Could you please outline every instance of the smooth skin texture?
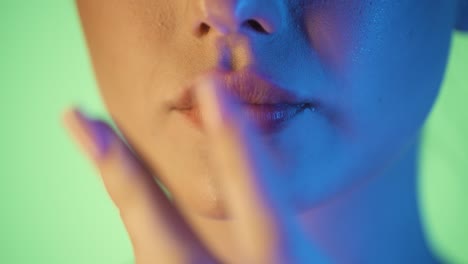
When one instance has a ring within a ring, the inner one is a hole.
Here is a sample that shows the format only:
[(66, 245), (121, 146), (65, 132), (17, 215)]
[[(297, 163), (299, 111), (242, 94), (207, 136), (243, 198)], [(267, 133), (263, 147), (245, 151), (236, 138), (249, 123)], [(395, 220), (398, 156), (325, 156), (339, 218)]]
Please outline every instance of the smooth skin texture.
[[(437, 96), (444, 71), (452, 29), (466, 29), (468, 10), (466, 0), (450, 1), (324, 1), (225, 1), (221, 0), (175, 1), (150, 0), (104, 1), (78, 0), (77, 4), (102, 96), (112, 117), (138, 157), (131, 158), (144, 164), (146, 174), (156, 177), (168, 188), (181, 214), (212, 254), (226, 261), (236, 261), (237, 257), (269, 262), (280, 243), (287, 252), (288, 245), (306, 245), (305, 256), (314, 257), (326, 256), (335, 263), (409, 263), (434, 261), (426, 245), (419, 217), (415, 192), (415, 187), (418, 134)], [(192, 127), (180, 116), (167, 108), (167, 103), (177, 97), (184, 87), (215, 67), (236, 71), (248, 66), (267, 79), (291, 91), (320, 100), (324, 111), (304, 113), (280, 133), (270, 138), (259, 135), (250, 141), (243, 136), (231, 138), (224, 150), (235, 153), (218, 160), (216, 149), (222, 145), (209, 133), (202, 133)], [(237, 177), (248, 179), (237, 192), (231, 192), (222, 173), (230, 163), (263, 168), (259, 172), (246, 169), (236, 172)], [(152, 234), (127, 225), (138, 261), (151, 261), (152, 244), (136, 243), (135, 233)], [(117, 185), (116, 197), (132, 196), (151, 185), (142, 183), (129, 192), (126, 185)], [(136, 206), (138, 199), (120, 198), (125, 203), (141, 208), (130, 215), (143, 222), (145, 206)], [(254, 223), (241, 213), (244, 207), (250, 208), (249, 213), (268, 211), (267, 216)], [(250, 234), (259, 241), (277, 241), (263, 250), (258, 243), (238, 250), (239, 245), (248, 245)], [(264, 178), (257, 186), (269, 186), (253, 195), (251, 182)], [(258, 32), (247, 20), (256, 20), (266, 32)], [(291, 263), (288, 258), (302, 253), (280, 254), (284, 263)], [(74, 114), (70, 114), (68, 124), (80, 123)], [(118, 164), (128, 162), (113, 162), (112, 174), (118, 174)], [(270, 203), (285, 208), (275, 214)], [(301, 239), (305, 233), (313, 242), (313, 246)], [(272, 184), (277, 177), (281, 183), (281, 189)], [(164, 227), (156, 220), (154, 231)], [(248, 194), (253, 200), (246, 200), (240, 194)], [(278, 177), (270, 176), (271, 171), (279, 171)], [(267, 231), (254, 229), (265, 224)], [(236, 154), (235, 146), (246, 149)], [(264, 239), (267, 233), (278, 239)], [(274, 168), (274, 163), (282, 166), (276, 170), (264, 168)], [(160, 200), (160, 195), (144, 201)], [(249, 232), (233, 232), (238, 227)]]
[[(291, 208), (285, 206), (285, 199), (279, 195), (281, 190), (279, 184), (269, 190), (263, 187), (272, 185), (271, 177), (277, 177), (267, 150), (259, 142), (258, 133), (236, 115), (237, 111), (232, 107), (226, 107), (227, 103), (220, 92), (216, 93), (217, 86), (210, 77), (198, 90), (198, 95), (204, 116), (214, 160), (221, 185), (227, 196), (228, 206), (231, 214), (236, 220), (230, 227), (234, 234), (235, 242), (229, 262), (236, 263), (329, 263), (326, 259), (318, 253), (295, 220)], [(203, 233), (199, 229), (193, 232), (178, 210), (172, 206), (162, 191), (153, 180), (150, 172), (138, 160), (105, 122), (87, 119), (78, 109), (71, 109), (63, 115), (63, 122), (84, 151), (96, 166), (111, 197), (118, 209), (131, 239), (136, 258), (136, 263), (216, 263), (218, 257), (211, 254), (203, 243)], [(198, 239), (196, 233), (202, 237)], [(219, 116), (222, 111), (224, 116)]]

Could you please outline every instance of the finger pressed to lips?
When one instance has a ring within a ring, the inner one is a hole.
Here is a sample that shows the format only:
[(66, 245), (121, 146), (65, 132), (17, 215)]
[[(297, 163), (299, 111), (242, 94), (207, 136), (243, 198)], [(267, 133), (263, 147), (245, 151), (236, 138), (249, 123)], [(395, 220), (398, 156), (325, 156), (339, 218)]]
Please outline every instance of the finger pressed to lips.
[[(312, 259), (307, 255), (312, 254), (315, 260), (319, 255), (312, 251), (298, 225), (294, 223), (293, 214), (288, 206), (279, 184), (280, 178), (266, 149), (258, 139), (258, 132), (244, 120), (238, 119), (236, 106), (216, 87), (217, 83), (213, 80), (202, 83), (197, 91), (197, 97), (210, 140), (214, 165), (218, 171), (220, 184), (224, 192), (236, 247), (232, 249), (233, 254), (239, 254), (240, 263), (298, 263), (292, 259)], [(217, 263), (201, 241), (204, 233), (200, 230), (195, 230), (201, 237), (197, 237), (178, 209), (172, 205), (154, 180), (152, 175), (140, 161), (117, 135), (109, 125), (102, 121), (88, 119), (75, 109), (66, 112), (63, 119), (66, 126), (94, 163), (98, 169), (108, 193), (119, 210), (124, 224), (131, 239), (137, 264), (156, 263), (192, 263), (199, 260), (203, 263)]]
[(241, 119), (240, 110), (219, 85), (223, 83), (216, 82), (216, 76), (210, 76), (206, 79), (202, 79), (196, 92), (203, 117), (211, 143), (213, 161), (219, 177), (220, 184), (226, 196), (228, 214), (232, 221), (232, 230), (235, 235), (238, 250), (241, 254), (242, 263), (329, 263), (323, 255), (315, 248), (298, 222), (282, 188), (281, 182), (283, 179), (276, 168), (270, 153), (260, 139), (260, 133), (250, 121)]
[(279, 179), (268, 152), (258, 139), (258, 131), (254, 130), (252, 124), (238, 118), (238, 109), (220, 88), (216, 78), (201, 80), (197, 92), (197, 97), (211, 143), (213, 162), (217, 171), (221, 185), (225, 194), (230, 217), (233, 221), (232, 227), (237, 239), (237, 244), (247, 263), (271, 263), (284, 253), (278, 252), (285, 248), (280, 244), (286, 239), (283, 235), (289, 232), (291, 221), (289, 217), (293, 214), (287, 210), (284, 195), (279, 187)]

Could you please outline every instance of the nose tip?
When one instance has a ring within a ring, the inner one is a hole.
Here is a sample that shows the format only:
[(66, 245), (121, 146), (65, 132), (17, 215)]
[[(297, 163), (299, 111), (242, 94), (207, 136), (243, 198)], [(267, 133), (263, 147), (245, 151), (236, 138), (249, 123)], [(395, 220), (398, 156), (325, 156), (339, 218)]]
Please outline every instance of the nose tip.
[(268, 35), (273, 34), (279, 29), (281, 20), (278, 11), (272, 4), (273, 0), (204, 0), (202, 6), (202, 18), (195, 24), (195, 32), (198, 36), (202, 36), (214, 31), (224, 35), (235, 32), (246, 31), (256, 34)]

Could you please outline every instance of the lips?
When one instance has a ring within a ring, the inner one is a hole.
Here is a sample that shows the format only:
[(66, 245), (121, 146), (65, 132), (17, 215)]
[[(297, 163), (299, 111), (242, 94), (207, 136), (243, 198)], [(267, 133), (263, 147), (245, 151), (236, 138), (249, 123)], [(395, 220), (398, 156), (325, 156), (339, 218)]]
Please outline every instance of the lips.
[[(241, 118), (247, 119), (251, 123), (255, 125), (265, 134), (271, 134), (277, 132), (283, 128), (284, 128), (287, 123), (292, 120), (298, 115), (307, 109), (311, 109), (310, 105), (306, 104), (280, 104), (270, 105), (248, 104), (241, 104), (240, 111)], [(189, 109), (183, 109), (179, 110), (182, 114), (198, 128), (202, 128), (202, 120), (200, 111), (198, 107), (194, 107)]]
[[(210, 78), (216, 78), (221, 87), (233, 100), (241, 105), (240, 112), (241, 118), (245, 118), (255, 125), (264, 133), (272, 133), (277, 132), (286, 126), (285, 125), (307, 109), (315, 110), (316, 105), (310, 98), (302, 97), (294, 93), (276, 85), (260, 77), (251, 71), (246, 70), (229, 74), (222, 72), (211, 72), (207, 74)], [(197, 127), (202, 128), (202, 120), (197, 102), (194, 97), (194, 89), (197, 84), (192, 84), (174, 101), (170, 105), (170, 109), (182, 113), (193, 124)]]

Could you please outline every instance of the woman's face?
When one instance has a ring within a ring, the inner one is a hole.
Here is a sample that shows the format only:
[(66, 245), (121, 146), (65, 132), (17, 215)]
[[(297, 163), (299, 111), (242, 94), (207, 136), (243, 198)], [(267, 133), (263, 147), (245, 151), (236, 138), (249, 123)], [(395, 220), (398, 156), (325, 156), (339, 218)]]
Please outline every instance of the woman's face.
[(298, 211), (309, 208), (343, 190), (364, 177), (380, 173), (418, 133), (436, 98), (443, 74), (458, 2), (443, 0), (409, 1), (373, 0), (174, 0), (77, 0), (78, 6), (102, 96), (114, 120), (143, 160), (150, 166), (176, 199), (199, 215), (220, 218), (224, 216), (223, 194), (217, 185), (217, 176), (212, 169), (206, 134), (190, 122), (181, 112), (170, 107), (197, 78), (210, 70), (222, 68), (234, 72), (248, 71), (294, 94), (315, 101), (318, 111), (303, 111), (278, 132), (262, 134), (262, 139), (269, 147), (283, 173), (285, 189)]

